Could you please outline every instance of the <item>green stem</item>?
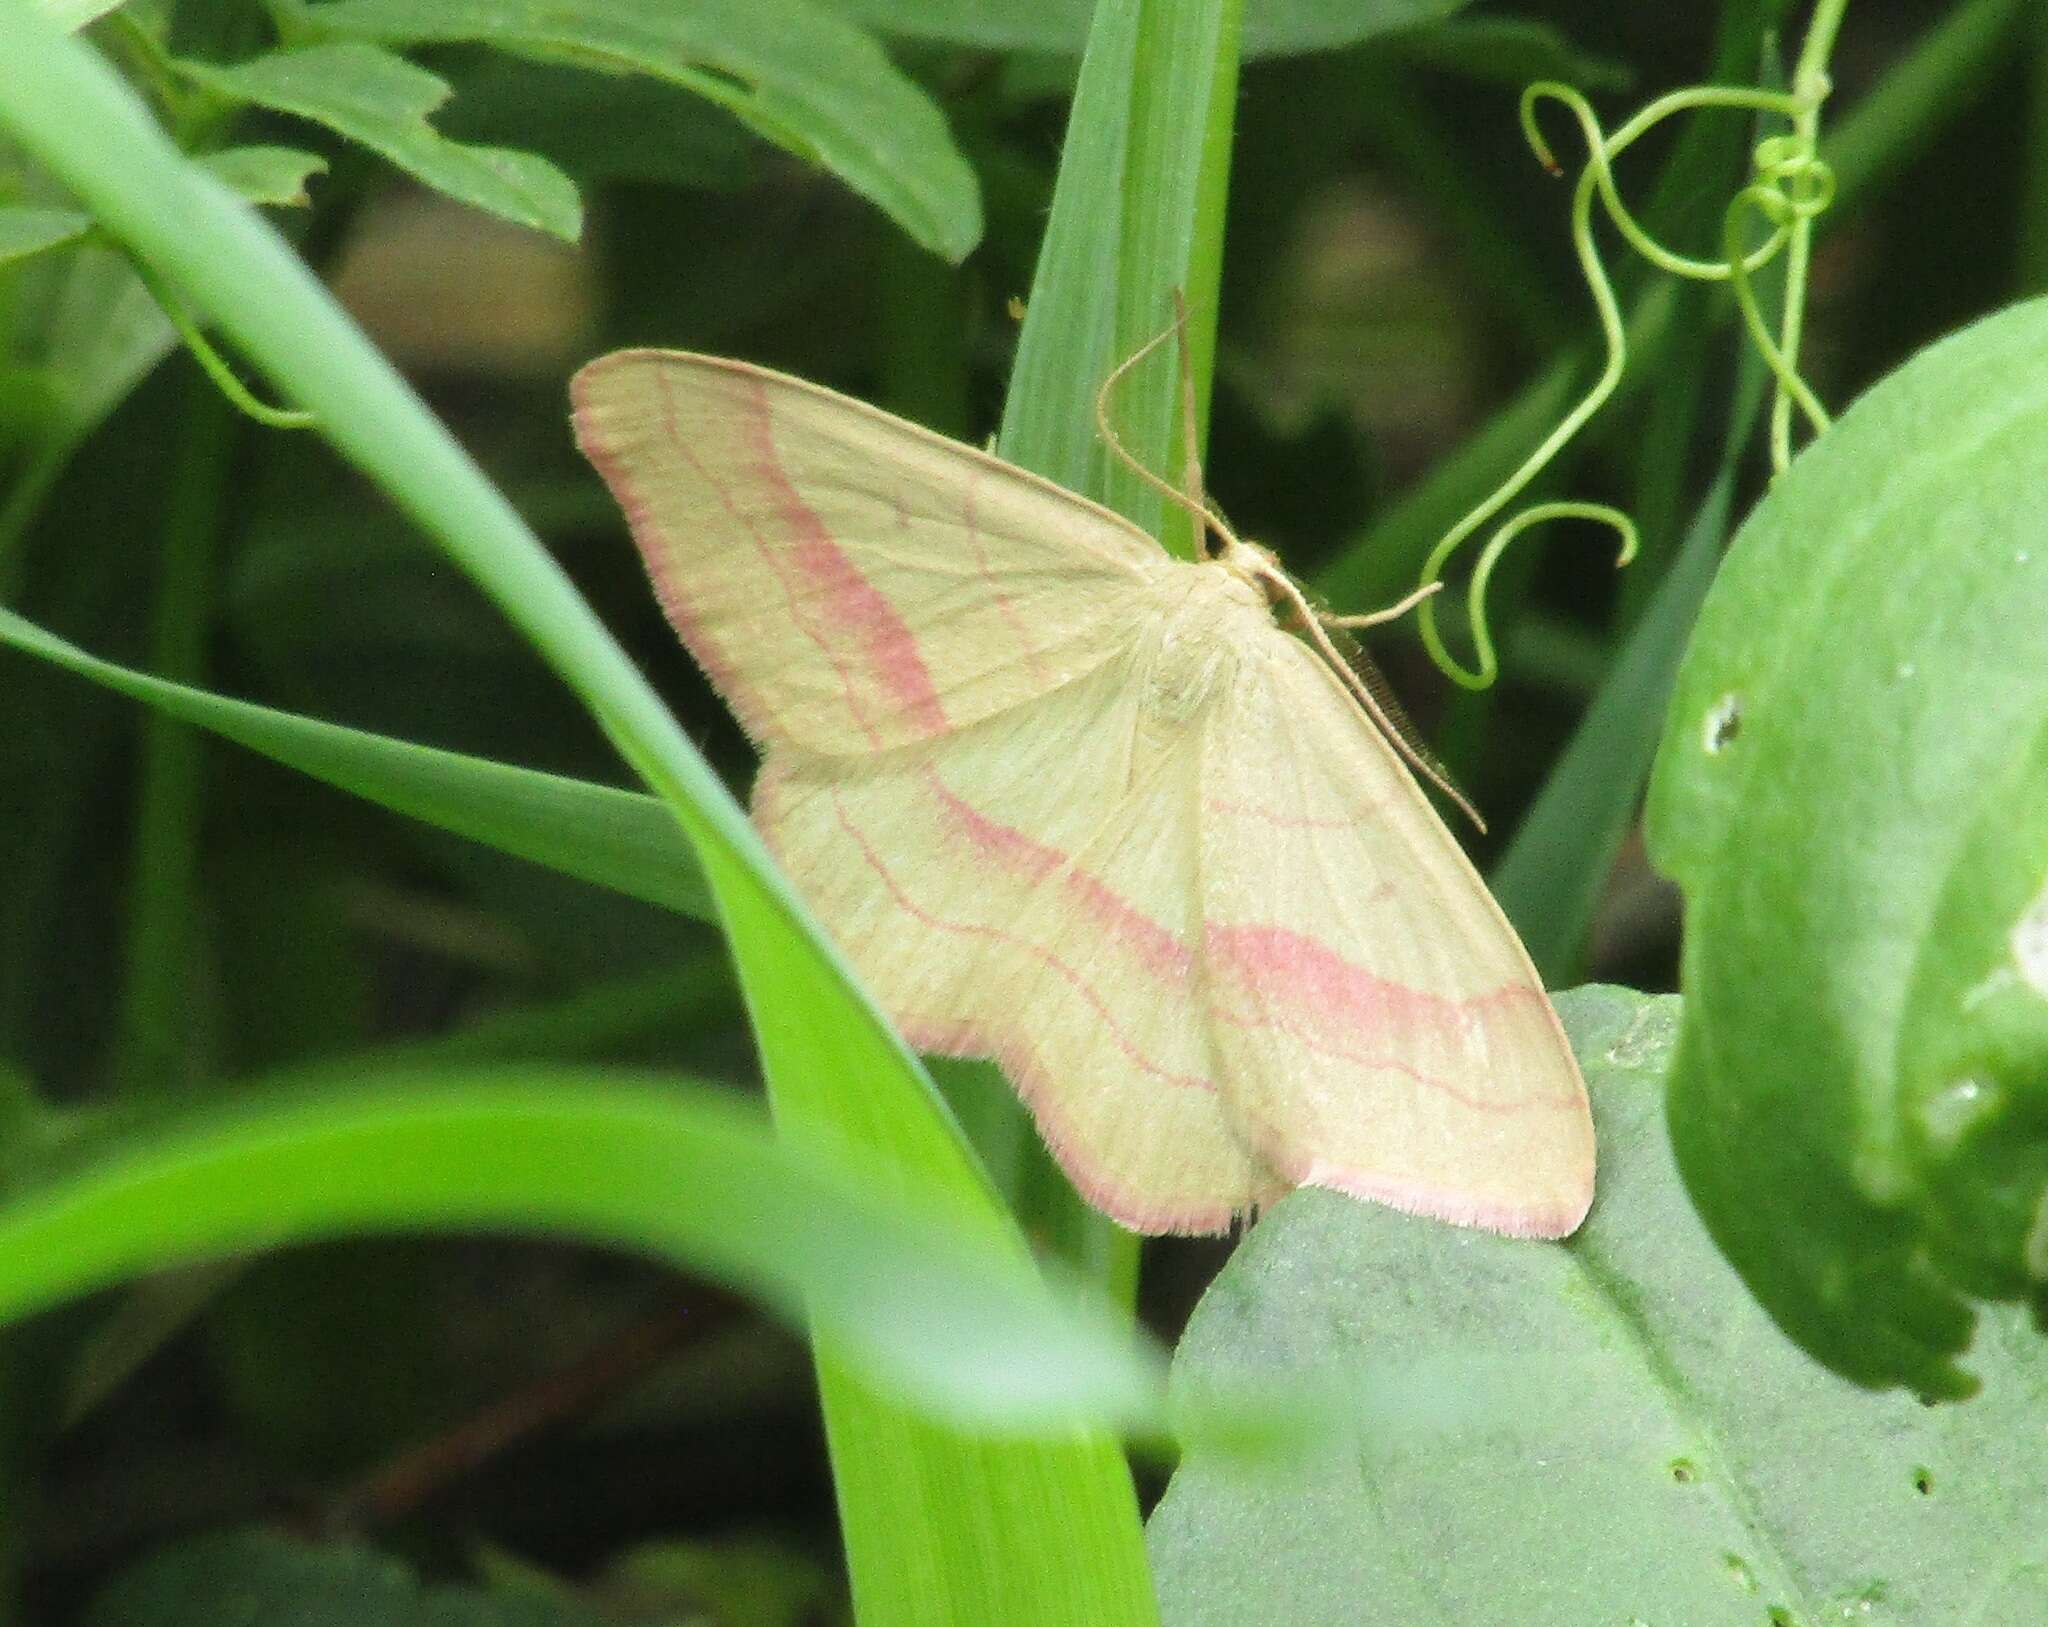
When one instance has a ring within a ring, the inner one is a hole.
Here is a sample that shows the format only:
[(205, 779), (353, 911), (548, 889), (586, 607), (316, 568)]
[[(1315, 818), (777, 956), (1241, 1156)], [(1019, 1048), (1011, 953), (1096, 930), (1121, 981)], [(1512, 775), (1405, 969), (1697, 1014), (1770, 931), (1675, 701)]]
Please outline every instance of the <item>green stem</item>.
[[(123, 992), (117, 1022), (116, 1076), (130, 1092), (193, 1084), (196, 1066), (191, 1019), (203, 806), (201, 737), (187, 725), (152, 711), (144, 723), (128, 901)], [(168, 491), (152, 631), (152, 671), (169, 682), (203, 683), (217, 538), (222, 521), (235, 424), (230, 406), (203, 380), (190, 385), (182, 441)]]
[[(1790, 464), (1792, 452), (1792, 419), (1796, 393), (1784, 386), (1787, 375), (1797, 377), (1813, 237), (1813, 218), (1802, 214), (1791, 221), (1784, 298), (1777, 351), (1785, 366), (1772, 404), (1770, 434), (1774, 467), (1781, 470)], [(1793, 94), (1804, 105), (1794, 119), (1794, 135), (1810, 153), (1818, 147), (1821, 108), (1829, 88), (1827, 68), (1846, 10), (1847, 0), (1817, 0), (1793, 74)]]
[(252, 420), (274, 429), (299, 429), (313, 427), (313, 415), (299, 410), (274, 407), (257, 399), (240, 380), (186, 310), (181, 300), (142, 259), (132, 261), (134, 272), (158, 304), (198, 364), (225, 397)]

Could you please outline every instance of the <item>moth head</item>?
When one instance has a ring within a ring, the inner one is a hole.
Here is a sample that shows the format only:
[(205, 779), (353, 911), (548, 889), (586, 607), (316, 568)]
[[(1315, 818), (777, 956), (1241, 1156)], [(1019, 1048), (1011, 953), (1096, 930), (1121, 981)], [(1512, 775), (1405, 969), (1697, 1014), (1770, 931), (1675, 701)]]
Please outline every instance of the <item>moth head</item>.
[(1262, 544), (1242, 539), (1226, 529), (1212, 527), (1205, 533), (1204, 546), (1211, 561), (1221, 565), (1233, 574), (1271, 593), (1270, 584), (1276, 580), (1283, 581), (1287, 578), (1276, 554)]

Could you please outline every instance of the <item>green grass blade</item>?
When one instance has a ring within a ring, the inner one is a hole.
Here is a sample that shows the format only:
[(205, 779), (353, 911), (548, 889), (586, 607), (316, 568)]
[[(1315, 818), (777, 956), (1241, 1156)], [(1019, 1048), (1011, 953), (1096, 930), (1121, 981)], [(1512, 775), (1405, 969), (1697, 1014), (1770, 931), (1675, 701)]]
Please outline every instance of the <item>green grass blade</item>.
[(1823, 137), (1821, 155), (1836, 173), (1836, 206), (1820, 218), (1821, 229), (1838, 222), (1879, 184), (1905, 167), (1945, 122), (1967, 110), (1974, 100), (1972, 92), (1989, 89), (1996, 68), (2024, 23), (2032, 23), (2038, 11), (2026, 0), (1971, 0), (1948, 11), (1888, 72), (1883, 81), (1846, 112)]
[(1102, 0), (1082, 61), (1049, 218), (1024, 316), (996, 448), (1002, 456), (1084, 494), (1100, 494), (1107, 488), (1107, 456), (1096, 435), (1092, 405), (1101, 380), (1115, 364), (1122, 199), (1129, 133), (1132, 76), (1139, 18), (1138, 0)]
[(701, 867), (669, 810), (658, 798), (377, 735), (184, 686), (99, 659), (1, 608), (0, 643), (47, 660), (188, 724), (196, 725), (318, 779), (401, 813), (577, 877), (698, 918), (710, 919), (714, 909)]
[(964, 1233), (946, 1217), (876, 1197), (855, 1170), (776, 1141), (763, 1113), (728, 1091), (630, 1075), (518, 1065), (309, 1073), (264, 1091), (127, 1128), (0, 1207), (0, 1323), (140, 1274), (285, 1244), (372, 1232), (471, 1231), (483, 1226), (554, 1235), (630, 1250), (750, 1292), (787, 1318), (810, 1320), (889, 1386), (975, 1428), (1011, 1430), (1104, 1421), (1151, 1429), (1161, 1418), (1156, 1360), (1105, 1303), (1016, 1273), (1000, 1239)]
[[(1032, 290), (998, 446), (1003, 456), (1117, 508), (1186, 558), (1194, 551), (1187, 520), (1114, 458), (1095, 433), (1096, 394), (1110, 371), (1173, 321), (1172, 292), (1183, 292), (1191, 314), (1187, 339), (1200, 410), (1206, 410), (1222, 259), (1222, 220), (1233, 126), (1242, 0), (1182, 0), (1144, 5), (1135, 0), (1104, 0), (1083, 63), (1052, 213)], [(1119, 384), (1111, 408), (1126, 449), (1142, 465), (1178, 482), (1179, 397), (1177, 359), (1168, 345)]]

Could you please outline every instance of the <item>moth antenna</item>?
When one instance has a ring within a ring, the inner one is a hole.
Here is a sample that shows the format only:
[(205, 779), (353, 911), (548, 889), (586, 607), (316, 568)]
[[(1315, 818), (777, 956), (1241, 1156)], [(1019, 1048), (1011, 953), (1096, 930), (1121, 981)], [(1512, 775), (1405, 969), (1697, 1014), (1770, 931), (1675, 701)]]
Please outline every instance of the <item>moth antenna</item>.
[(1444, 588), (1441, 579), (1423, 584), (1393, 604), (1376, 612), (1348, 615), (1337, 615), (1317, 610), (1314, 615), (1325, 627), (1358, 630), (1380, 626), (1396, 620)]
[[(1176, 289), (1176, 320), (1109, 372), (1095, 398), (1096, 429), (1110, 451), (1136, 478), (1188, 513), (1205, 534), (1212, 533), (1232, 544), (1239, 542), (1231, 527), (1204, 501), (1198, 461), (1194, 456), (1192, 435), (1188, 442), (1191, 489), (1179, 489), (1142, 464), (1124, 445), (1111, 420), (1109, 402), (1114, 391), (1127, 375), (1169, 340), (1184, 333), (1188, 313)], [(1191, 374), (1184, 372), (1184, 410), (1191, 410), (1193, 389)], [(1185, 345), (1181, 354), (1186, 365)]]
[[(1400, 703), (1384, 674), (1360, 642), (1348, 632), (1339, 629), (1331, 640), (1344, 657), (1349, 670), (1373, 695), (1398, 736), (1428, 764), (1430, 782), (1440, 786), (1447, 781), (1455, 785), (1454, 777), (1423, 739), (1421, 733)], [(1484, 824), (1478, 827), (1483, 834)]]
[[(1488, 830), (1485, 821), (1471, 801), (1450, 780), (1447, 773), (1409, 737), (1405, 716), (1398, 723), (1386, 701), (1357, 673), (1329, 637), (1323, 616), (1313, 609), (1298, 587), (1282, 573), (1274, 570), (1264, 578), (1280, 592), (1324, 660), (1365, 715), (1408, 765), (1456, 806), (1482, 835)], [(1340, 626), (1345, 619), (1370, 623), (1384, 621), (1428, 597), (1434, 585), (1415, 591), (1395, 606), (1366, 618), (1335, 618)]]
[(1188, 314), (1184, 293), (1177, 285), (1172, 292), (1180, 341), (1177, 350), (1183, 442), (1183, 491), (1208, 514), (1204, 489), (1204, 475), (1198, 450), (1200, 439), (1197, 398), (1190, 348), (1187, 342)]
[(1344, 658), (1346, 667), (1373, 694), (1396, 734), (1429, 765), (1431, 782), (1442, 788), (1450, 778), (1449, 771), (1428, 747), (1392, 691), (1381, 671), (1358, 641), (1350, 635), (1353, 631), (1391, 623), (1442, 589), (1443, 583), (1430, 581), (1388, 607), (1366, 614), (1336, 615), (1317, 607), (1316, 614), (1325, 629), (1334, 630), (1341, 636), (1334, 641)]

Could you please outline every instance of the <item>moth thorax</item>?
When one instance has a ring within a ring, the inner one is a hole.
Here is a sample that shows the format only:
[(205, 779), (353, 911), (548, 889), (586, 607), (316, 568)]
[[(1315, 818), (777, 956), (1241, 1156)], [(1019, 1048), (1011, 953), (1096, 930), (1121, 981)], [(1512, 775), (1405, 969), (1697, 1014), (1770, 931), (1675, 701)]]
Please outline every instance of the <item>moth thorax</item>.
[(1208, 567), (1196, 567), (1190, 574), (1190, 590), (1177, 608), (1161, 621), (1155, 646), (1149, 653), (1144, 706), (1150, 720), (1171, 727), (1192, 721), (1225, 684), (1236, 661), (1237, 645), (1247, 613), (1260, 614), (1255, 597), (1239, 579)]

